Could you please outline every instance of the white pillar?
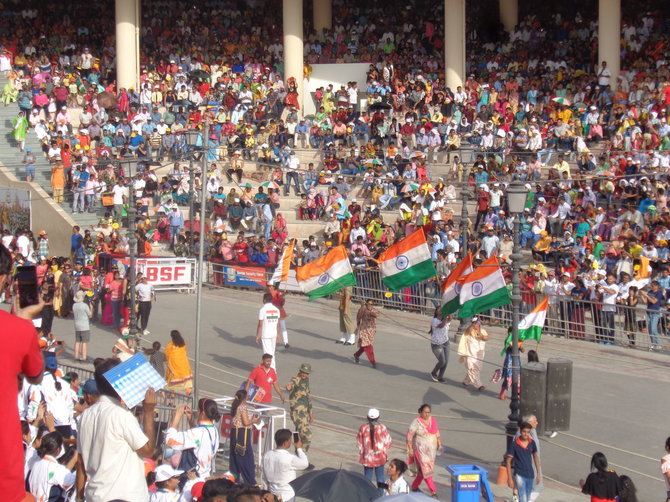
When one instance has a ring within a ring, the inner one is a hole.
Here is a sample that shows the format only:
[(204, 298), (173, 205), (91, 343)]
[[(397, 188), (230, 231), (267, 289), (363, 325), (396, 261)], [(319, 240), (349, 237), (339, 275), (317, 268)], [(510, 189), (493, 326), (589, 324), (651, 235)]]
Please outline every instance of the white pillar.
[(300, 115), (303, 115), (303, 108), (304, 96), (303, 92), (304, 70), (303, 15), (303, 0), (283, 0), (284, 55), (284, 82), (286, 86), (289, 78), (292, 77), (296, 79), (298, 96), (298, 102), (300, 106)]
[(444, 8), (445, 10), (445, 75), (446, 85), (455, 93), (457, 86), (462, 86), (465, 78), (465, 0), (445, 0)]
[(332, 0), (313, 0), (313, 21), (314, 29), (318, 35), (325, 30), (330, 30), (332, 27)]
[(139, 28), (137, 21), (138, 0), (116, 0), (115, 6), (116, 26), (116, 73), (117, 89), (133, 87), (137, 89), (139, 78), (137, 36), (136, 29)]
[(620, 70), (620, 43), (621, 21), (621, 0), (599, 0), (598, 48), (598, 62), (595, 71), (597, 74), (600, 69), (602, 61), (606, 61), (611, 74), (610, 83), (612, 90), (615, 90), (617, 86), (617, 80)]
[(518, 23), (518, 0), (499, 0), (499, 5), (500, 21), (506, 31), (509, 32), (513, 31), (515, 27)]

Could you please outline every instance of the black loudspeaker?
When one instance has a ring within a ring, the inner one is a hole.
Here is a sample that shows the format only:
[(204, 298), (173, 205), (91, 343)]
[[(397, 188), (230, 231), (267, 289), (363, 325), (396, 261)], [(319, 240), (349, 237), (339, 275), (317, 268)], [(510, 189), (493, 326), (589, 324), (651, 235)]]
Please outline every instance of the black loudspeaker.
[(564, 359), (555, 358), (551, 358), (547, 361), (546, 384), (546, 408), (545, 429), (553, 431), (568, 431), (570, 427), (571, 403), (572, 381), (572, 361)]
[(520, 414), (521, 418), (528, 415), (535, 415), (538, 420), (538, 425), (537, 430), (538, 436), (544, 434), (545, 426), (545, 413), (546, 399), (545, 394), (547, 373), (545, 363), (535, 362), (523, 364), (521, 372), (521, 397)]

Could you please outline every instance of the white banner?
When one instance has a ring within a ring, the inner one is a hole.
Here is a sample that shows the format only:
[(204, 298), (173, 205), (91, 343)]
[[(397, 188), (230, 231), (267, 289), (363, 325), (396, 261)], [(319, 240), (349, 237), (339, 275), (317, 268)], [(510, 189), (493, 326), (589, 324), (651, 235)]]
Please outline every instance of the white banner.
[(195, 279), (195, 274), (196, 260), (191, 258), (148, 258), (137, 260), (137, 271), (142, 273), (147, 279), (148, 283), (156, 287), (165, 286), (178, 286), (186, 288), (191, 288)]

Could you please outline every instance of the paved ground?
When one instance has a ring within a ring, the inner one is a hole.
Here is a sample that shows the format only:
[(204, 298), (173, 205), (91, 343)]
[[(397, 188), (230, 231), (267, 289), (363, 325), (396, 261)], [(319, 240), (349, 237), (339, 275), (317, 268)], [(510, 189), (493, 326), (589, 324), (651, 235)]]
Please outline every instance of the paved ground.
[[(503, 432), (510, 402), (497, 399), (497, 386), (491, 383), (482, 394), (461, 387), (464, 368), (458, 362), (453, 345), (445, 384), (434, 383), (427, 375), (435, 362), (427, 341), (429, 319), (405, 312), (385, 311), (379, 322), (375, 350), (379, 364), (375, 371), (363, 359), (359, 366), (352, 362), (353, 349), (333, 343), (338, 336), (336, 303), (332, 300), (307, 301), (301, 296), (289, 296), (287, 304), (291, 349), (279, 349), (277, 360), (280, 382), (287, 382), (303, 361), (312, 363), (311, 388), (315, 397), (316, 421), (311, 459), (318, 467), (331, 466), (358, 469), (353, 432), (363, 421), (368, 407), (380, 408), (382, 420), (390, 429), (396, 445), (403, 446), (403, 436), (420, 403), (431, 403), (439, 421), (446, 449), (438, 464), (475, 463), (491, 468), (493, 480), (506, 443)], [(637, 484), (641, 502), (659, 500), (664, 492), (657, 461), (663, 454), (663, 444), (669, 433), (666, 420), (670, 412), (667, 388), (670, 381), (669, 356), (547, 337), (539, 348), (540, 358), (562, 357), (574, 360), (571, 429), (553, 439), (543, 438), (541, 443), (546, 489), (541, 499), (568, 502), (585, 499), (575, 488), (588, 473), (591, 454), (603, 450), (618, 473), (630, 475)], [(203, 309), (201, 371), (202, 390), (209, 394), (230, 395), (259, 361), (261, 352), (254, 342), (257, 309), (260, 305), (260, 293), (228, 289), (204, 291)], [(153, 309), (149, 339), (167, 343), (169, 329), (178, 329), (185, 335), (192, 357), (194, 353), (195, 295), (163, 293)], [(497, 365), (501, 363), (502, 330), (492, 330), (483, 373), (488, 379)], [(94, 327), (90, 355), (103, 356), (110, 354), (115, 335), (109, 330)], [(57, 320), (53, 329), (70, 345), (74, 339), (72, 320)], [(449, 500), (447, 471), (439, 468), (437, 478), (444, 500)], [(495, 487), (496, 496), (510, 498), (506, 487)], [(398, 447), (393, 454), (401, 458), (404, 452)]]

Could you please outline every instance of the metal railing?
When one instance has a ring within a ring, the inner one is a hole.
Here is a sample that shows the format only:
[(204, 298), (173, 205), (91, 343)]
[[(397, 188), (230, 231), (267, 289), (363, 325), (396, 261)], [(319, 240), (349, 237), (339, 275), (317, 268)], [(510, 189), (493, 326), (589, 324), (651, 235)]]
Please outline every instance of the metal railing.
[[(633, 348), (649, 349), (656, 345), (670, 346), (670, 310), (664, 307), (660, 311), (648, 310), (640, 305), (634, 307), (622, 304), (615, 305), (612, 314), (606, 313), (609, 307), (598, 301), (579, 300), (566, 296), (555, 296), (550, 301), (543, 334), (565, 338), (626, 346)], [(437, 278), (424, 281), (392, 293), (384, 286), (379, 269), (367, 268), (353, 268), (358, 283), (353, 292), (353, 300), (360, 304), (371, 298), (381, 308), (413, 312), (425, 315), (432, 315), (435, 309), (441, 305), (441, 292)], [(251, 289), (264, 289), (273, 272), (273, 268), (265, 269), (251, 266), (259, 276), (256, 281), (231, 284), (226, 279), (227, 264), (208, 262), (206, 284), (210, 287), (231, 287)], [(492, 325), (511, 326), (512, 308), (511, 304), (503, 307), (492, 309), (479, 315), (485, 323)], [(521, 315), (527, 314), (547, 295), (523, 292), (520, 308)], [(658, 341), (653, 343), (649, 332), (650, 322), (655, 322), (656, 313), (658, 317), (657, 331)], [(300, 292), (296, 282), (290, 278), (285, 287), (288, 292)], [(245, 268), (239, 265), (233, 265), (240, 268)]]

